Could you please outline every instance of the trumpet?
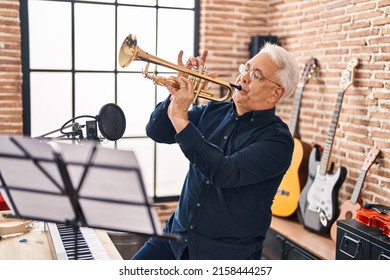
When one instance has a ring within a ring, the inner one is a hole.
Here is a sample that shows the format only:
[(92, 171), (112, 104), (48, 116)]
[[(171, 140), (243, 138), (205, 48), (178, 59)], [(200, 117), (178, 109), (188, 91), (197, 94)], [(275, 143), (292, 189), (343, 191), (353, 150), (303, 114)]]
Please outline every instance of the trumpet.
[[(121, 67), (125, 68), (134, 60), (144, 61), (148, 62), (143, 72), (143, 76), (152, 80), (156, 84), (163, 86), (167, 80), (173, 87), (178, 88), (178, 84), (172, 79), (160, 76), (156, 76), (156, 67), (153, 75), (149, 75), (148, 71), (150, 63), (162, 66), (182, 72), (187, 73), (191, 81), (194, 85), (194, 92), (195, 96), (194, 101), (199, 97), (215, 101), (225, 101), (231, 97), (234, 88), (241, 90), (241, 85), (237, 85), (221, 80), (213, 78), (195, 70), (171, 63), (160, 58), (149, 54), (141, 49), (137, 45), (137, 38), (135, 34), (131, 34), (126, 37), (121, 46), (119, 54), (119, 63)], [(227, 93), (221, 97), (216, 96), (216, 95), (208, 90), (204, 89), (206, 82), (209, 82), (217, 84), (227, 89)]]

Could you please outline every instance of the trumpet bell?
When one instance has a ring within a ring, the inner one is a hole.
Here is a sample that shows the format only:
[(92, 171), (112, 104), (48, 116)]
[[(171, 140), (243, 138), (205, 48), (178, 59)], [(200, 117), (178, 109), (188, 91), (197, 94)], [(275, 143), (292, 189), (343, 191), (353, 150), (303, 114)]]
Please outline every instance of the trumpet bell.
[(137, 39), (136, 35), (132, 34), (131, 34), (126, 37), (121, 46), (118, 59), (119, 61), (120, 66), (124, 68), (128, 66), (135, 59), (137, 55)]

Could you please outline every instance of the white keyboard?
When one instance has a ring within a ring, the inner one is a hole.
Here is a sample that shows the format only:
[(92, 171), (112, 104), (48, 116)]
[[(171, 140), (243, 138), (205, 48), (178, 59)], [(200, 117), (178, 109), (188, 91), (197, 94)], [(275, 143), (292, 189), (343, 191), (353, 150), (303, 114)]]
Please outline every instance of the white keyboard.
[(109, 258), (105, 250), (100, 241), (96, 235), (94, 229), (83, 227), (78, 228), (77, 233), (77, 243), (75, 242), (76, 238), (76, 235), (73, 227), (61, 224), (47, 223), (49, 232), (51, 236), (53, 243), (54, 249), (58, 260), (108, 260)]

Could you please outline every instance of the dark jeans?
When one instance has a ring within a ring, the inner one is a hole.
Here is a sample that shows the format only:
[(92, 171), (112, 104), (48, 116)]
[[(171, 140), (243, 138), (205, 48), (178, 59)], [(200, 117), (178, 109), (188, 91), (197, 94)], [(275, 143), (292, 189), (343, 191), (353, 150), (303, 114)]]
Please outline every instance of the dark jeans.
[[(150, 238), (137, 253), (133, 256), (132, 260), (174, 260), (176, 259), (171, 249), (168, 239), (156, 238)], [(186, 249), (183, 254), (181, 258), (183, 260), (188, 260), (189, 256), (188, 255), (188, 250)]]
[[(137, 253), (133, 256), (132, 260), (175, 260), (175, 257), (170, 247), (168, 239), (154, 238), (150, 238)], [(250, 260), (260, 260), (262, 255), (262, 249), (260, 249), (247, 259)], [(185, 249), (181, 258), (181, 260), (188, 260), (189, 258), (188, 249)]]

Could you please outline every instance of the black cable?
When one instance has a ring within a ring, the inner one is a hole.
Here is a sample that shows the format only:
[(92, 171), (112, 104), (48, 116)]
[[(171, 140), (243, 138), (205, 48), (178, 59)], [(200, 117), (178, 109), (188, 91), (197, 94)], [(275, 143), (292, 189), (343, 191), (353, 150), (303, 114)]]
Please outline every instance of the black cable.
[(88, 117), (86, 118), (92, 118), (96, 120), (97, 118), (96, 116), (86, 115), (80, 115), (82, 116), (78, 116), (73, 118), (69, 120), (60, 128), (60, 132), (65, 135), (72, 136), (78, 135), (78, 132), (74, 131), (70, 132), (64, 132), (63, 129), (71, 122), (76, 120), (76, 119)]

